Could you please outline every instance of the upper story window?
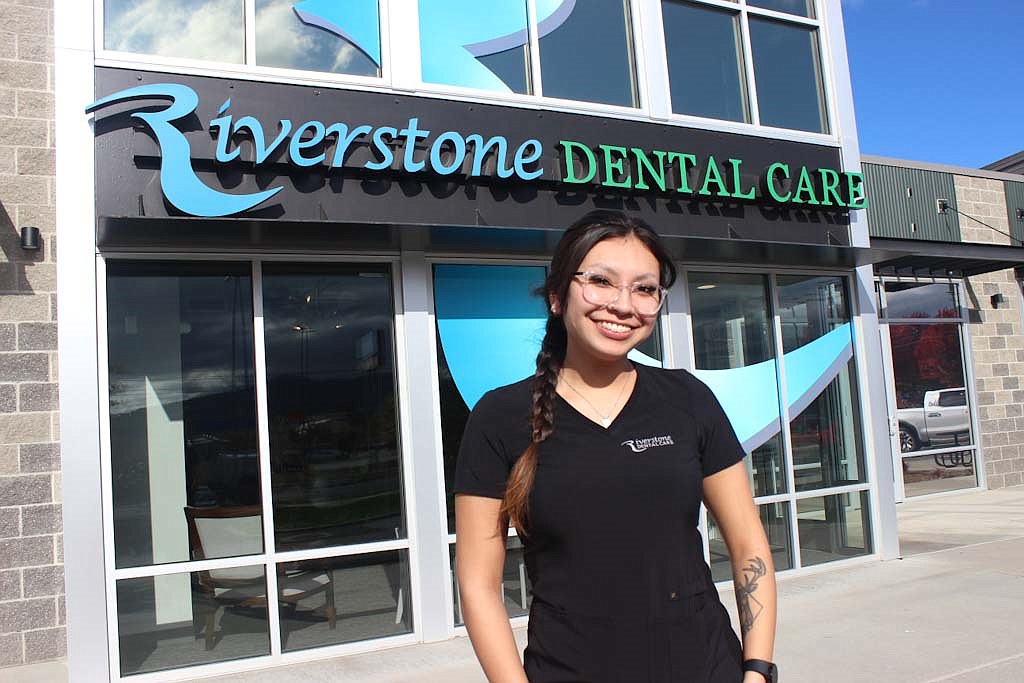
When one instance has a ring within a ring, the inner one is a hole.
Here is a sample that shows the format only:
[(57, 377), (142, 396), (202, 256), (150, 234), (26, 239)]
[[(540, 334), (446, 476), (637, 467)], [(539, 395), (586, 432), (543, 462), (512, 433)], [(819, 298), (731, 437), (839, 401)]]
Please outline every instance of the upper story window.
[(822, 3), (811, 0), (487, 0), (192, 0), (103, 0), (102, 39), (106, 58), (172, 65), (178, 60), (207, 63), (219, 70), (288, 78), (280, 69), (294, 70), (297, 77), (323, 80), (378, 79), (381, 86), (475, 97), (537, 105), (542, 97), (556, 107), (594, 111), (632, 109), (640, 116), (687, 123), (689, 116), (758, 129), (784, 129), (819, 135), (830, 135)]
[(376, 77), (380, 75), (381, 60), (379, 11), (377, 1), (341, 3), (334, 0), (308, 0), (302, 3), (291, 0), (255, 0), (255, 60), (258, 65)]
[[(342, 3), (334, 0), (134, 0), (105, 0), (103, 23), (103, 46), (108, 50), (166, 57), (234, 64), (243, 64), (375, 77), (381, 75), (381, 48), (378, 0)], [(254, 16), (255, 22), (247, 22), (246, 15)]]
[(486, 3), (445, 0), (418, 0), (422, 80), (427, 83), (632, 107), (639, 107), (629, 0), (492, 0)]
[(185, 58), (242, 64), (244, 60), (244, 19), (243, 0), (110, 0), (104, 2), (103, 43), (105, 49), (166, 57)]
[(819, 23), (814, 17), (813, 0), (718, 0), (712, 4), (703, 0), (663, 0), (662, 11), (672, 109), (674, 113), (821, 133), (829, 133), (819, 41)]

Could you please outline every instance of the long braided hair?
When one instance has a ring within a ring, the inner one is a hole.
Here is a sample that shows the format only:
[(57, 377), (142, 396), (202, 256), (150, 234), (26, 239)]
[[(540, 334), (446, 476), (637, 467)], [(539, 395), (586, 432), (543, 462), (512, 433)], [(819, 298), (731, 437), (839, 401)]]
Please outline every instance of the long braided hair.
[(675, 282), (676, 270), (669, 253), (652, 228), (641, 220), (629, 217), (618, 211), (596, 210), (585, 215), (568, 228), (558, 243), (544, 283), (535, 293), (544, 296), (545, 303), (557, 301), (559, 314), (549, 309), (544, 336), (533, 376), (530, 414), (531, 442), (510, 473), (500, 511), (503, 529), (511, 521), (522, 539), (528, 537), (529, 500), (535, 477), (539, 445), (549, 437), (554, 429), (553, 408), (559, 374), (565, 360), (567, 345), (567, 331), (560, 313), (565, 310), (570, 284), (582, 261), (594, 246), (605, 239), (633, 236), (646, 246), (659, 262), (660, 284), (667, 288)]

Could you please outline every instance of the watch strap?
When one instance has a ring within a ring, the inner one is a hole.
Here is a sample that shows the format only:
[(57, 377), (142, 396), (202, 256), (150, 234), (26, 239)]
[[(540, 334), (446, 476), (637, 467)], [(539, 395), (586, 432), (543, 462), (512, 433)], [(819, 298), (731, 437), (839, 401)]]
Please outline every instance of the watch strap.
[(744, 672), (750, 671), (762, 674), (767, 683), (777, 683), (777, 668), (774, 663), (758, 659), (746, 659), (743, 664), (743, 668)]

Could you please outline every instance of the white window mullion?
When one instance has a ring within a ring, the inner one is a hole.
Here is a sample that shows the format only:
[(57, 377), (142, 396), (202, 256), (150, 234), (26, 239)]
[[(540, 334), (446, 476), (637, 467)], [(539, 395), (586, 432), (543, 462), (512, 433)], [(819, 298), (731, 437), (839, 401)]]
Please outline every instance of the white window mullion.
[(281, 653), (280, 621), (277, 596), (278, 592), (275, 557), (276, 547), (274, 531), (272, 477), (270, 458), (268, 388), (263, 299), (263, 284), (262, 261), (252, 260), (253, 280), (253, 296), (256, 388), (258, 439), (264, 544), (264, 553), (267, 559), (265, 567), (267, 595), (267, 606), (270, 635), (271, 655), (277, 658)]
[(740, 56), (743, 61), (746, 77), (746, 86), (745, 91), (751, 123), (756, 126), (760, 126), (760, 118), (751, 42), (750, 35), (748, 14), (744, 9), (740, 14), (740, 20), (741, 38), (739, 48), (743, 52)]
[(243, 10), (244, 16), (244, 60), (245, 64), (252, 65), (256, 64), (256, 46), (255, 42), (256, 26), (256, 13), (255, 6), (256, 0), (244, 0)]
[(120, 647), (118, 623), (115, 543), (113, 523), (112, 465), (110, 431), (109, 366), (106, 259), (97, 256), (96, 261), (97, 333), (98, 367), (99, 371), (100, 441), (101, 494), (103, 514), (104, 559), (107, 597), (107, 624), (109, 651), (109, 665), (112, 678), (120, 676)]
[(635, 0), (634, 16), (638, 16), (635, 25), (639, 28), (634, 32), (641, 35), (641, 39), (634, 41), (636, 47), (637, 79), (640, 90), (641, 109), (647, 112), (652, 119), (667, 120), (672, 114), (670, 83), (667, 60), (667, 48), (665, 39), (662, 10), (662, 0)]
[(528, 8), (528, 28), (531, 82), (531, 87), (530, 91), (532, 95), (539, 97), (543, 96), (543, 92), (540, 59), (539, 36), (539, 25), (535, 0), (526, 0)]
[(422, 84), (421, 51), (419, 29), (418, 3), (387, 0), (381, 0), (380, 8), (381, 26), (381, 41), (382, 77), (393, 88), (412, 92), (418, 90)]
[[(784, 469), (787, 491), (791, 496), (796, 494), (795, 467), (790, 426), (790, 413), (788, 403), (788, 389), (785, 374), (784, 348), (782, 334), (781, 318), (779, 307), (777, 279), (775, 273), (770, 273), (769, 278), (770, 299), (774, 333), (774, 347), (776, 359), (777, 383), (779, 391), (780, 433), (782, 440)], [(799, 532), (795, 501), (790, 513), (790, 529), (794, 570), (801, 567), (799, 547)]]

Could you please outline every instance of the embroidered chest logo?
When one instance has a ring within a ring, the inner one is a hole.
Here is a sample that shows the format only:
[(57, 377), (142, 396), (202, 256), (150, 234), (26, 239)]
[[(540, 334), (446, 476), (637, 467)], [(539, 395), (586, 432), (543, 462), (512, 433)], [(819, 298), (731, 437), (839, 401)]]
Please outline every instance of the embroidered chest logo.
[(638, 453), (642, 452), (650, 448), (673, 445), (675, 444), (671, 436), (665, 436), (659, 436), (640, 439), (632, 439), (622, 442), (621, 446), (628, 446), (633, 452)]

